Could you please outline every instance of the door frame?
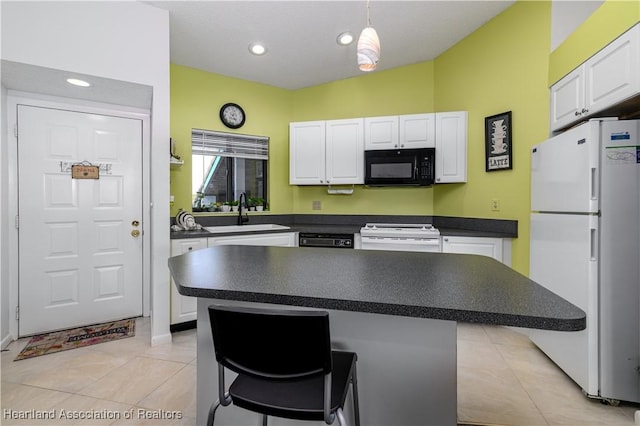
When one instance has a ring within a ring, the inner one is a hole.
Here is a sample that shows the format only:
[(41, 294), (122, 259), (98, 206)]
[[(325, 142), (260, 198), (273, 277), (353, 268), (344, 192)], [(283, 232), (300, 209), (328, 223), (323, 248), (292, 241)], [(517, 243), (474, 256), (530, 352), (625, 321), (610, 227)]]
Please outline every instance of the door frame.
[[(151, 312), (151, 207), (150, 198), (151, 188), (150, 177), (151, 141), (151, 114), (149, 110), (139, 108), (101, 103), (77, 99), (63, 98), (26, 92), (8, 90), (7, 95), (7, 125), (9, 134), (7, 151), (8, 169), (8, 207), (9, 223), (15, 222), (18, 212), (19, 199), (18, 186), (18, 152), (17, 137), (13, 128), (17, 129), (17, 105), (58, 109), (82, 113), (108, 115), (117, 117), (138, 119), (142, 121), (142, 208), (143, 240), (142, 265), (143, 317), (149, 317)], [(19, 282), (18, 229), (13, 225), (9, 225), (8, 261), (9, 269), (9, 333), (14, 340), (18, 338), (18, 322), (16, 310), (19, 305)]]

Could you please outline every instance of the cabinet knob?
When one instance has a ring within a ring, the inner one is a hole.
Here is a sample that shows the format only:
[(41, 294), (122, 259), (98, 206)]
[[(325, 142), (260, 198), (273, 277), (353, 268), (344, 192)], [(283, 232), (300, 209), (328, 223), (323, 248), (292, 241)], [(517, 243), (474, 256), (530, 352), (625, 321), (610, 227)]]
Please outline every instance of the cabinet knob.
[(188, 250), (191, 251), (193, 250), (193, 247), (188, 247)]
[(581, 112), (579, 111), (575, 111), (575, 116), (577, 117), (581, 115)]
[(589, 112), (589, 110), (585, 108), (583, 108), (581, 112), (583, 113), (581, 114), (585, 114)]
[(449, 241), (448, 238), (444, 238), (444, 241), (447, 242)]

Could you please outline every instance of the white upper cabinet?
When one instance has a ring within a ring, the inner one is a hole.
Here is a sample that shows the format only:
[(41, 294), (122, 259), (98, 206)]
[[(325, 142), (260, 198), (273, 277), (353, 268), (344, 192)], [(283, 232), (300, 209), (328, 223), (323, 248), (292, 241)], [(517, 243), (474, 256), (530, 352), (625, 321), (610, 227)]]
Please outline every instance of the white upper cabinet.
[(455, 111), (453, 112), (435, 113), (435, 183), (461, 183), (467, 181), (467, 111)]
[(552, 131), (558, 130), (593, 115), (633, 96), (640, 93), (640, 24), (637, 24), (552, 86), (550, 94), (550, 126)]
[(352, 119), (290, 123), (290, 184), (299, 185), (321, 185), (364, 184), (364, 118)]
[(382, 116), (380, 117), (368, 117), (364, 119), (365, 135), (365, 150), (372, 150), (393, 149), (399, 147), (399, 116)]
[(290, 124), (290, 185), (325, 185), (364, 184), (364, 150), (435, 148), (435, 183), (467, 182), (467, 111), (449, 112), (361, 118), (324, 121), (296, 122)]
[(419, 114), (393, 116), (369, 117), (364, 119), (365, 133), (365, 150), (371, 150), (394, 149), (411, 149), (418, 148), (435, 147), (435, 114), (431, 113)]
[(303, 185), (321, 185), (326, 183), (325, 168), (325, 121), (312, 121), (308, 122), (290, 123), (290, 184)]
[(584, 100), (585, 98), (584, 65), (582, 65), (552, 86), (550, 95), (551, 101), (551, 130), (556, 130), (568, 125), (580, 119), (583, 113), (582, 111), (586, 109)]
[(399, 119), (399, 131), (400, 147), (406, 149), (435, 147), (435, 136), (436, 132), (435, 121), (436, 114), (430, 113), (426, 114), (400, 115)]
[(326, 122), (326, 183), (335, 185), (346, 184), (364, 184), (364, 141), (363, 128), (364, 120), (361, 118), (356, 119), (334, 120)]

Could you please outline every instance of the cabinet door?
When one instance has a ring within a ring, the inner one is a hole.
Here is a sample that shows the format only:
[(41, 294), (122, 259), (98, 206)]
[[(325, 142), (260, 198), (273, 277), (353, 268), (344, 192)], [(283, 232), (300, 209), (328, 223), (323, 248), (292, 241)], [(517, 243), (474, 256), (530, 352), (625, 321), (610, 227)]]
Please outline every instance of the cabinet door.
[(636, 25), (597, 53), (585, 63), (586, 88), (585, 95), (585, 107), (589, 115), (593, 114), (628, 98), (640, 91), (640, 25)]
[(585, 69), (583, 64), (552, 86), (550, 96), (551, 107), (550, 108), (550, 124), (551, 130), (557, 130), (566, 126), (580, 119), (583, 114), (587, 114), (585, 106)]
[(401, 148), (410, 149), (418, 148), (435, 147), (435, 135), (436, 131), (435, 118), (436, 114), (431, 113), (427, 114), (400, 115), (399, 119), (399, 143)]
[[(171, 289), (171, 312), (170, 323), (175, 324), (189, 321), (196, 320), (197, 310), (197, 298), (181, 295), (178, 291), (172, 278), (170, 283)], [(175, 256), (199, 249), (207, 248), (207, 238), (202, 238), (198, 239), (171, 240), (171, 256)]]
[(442, 247), (443, 253), (456, 253), (482, 255), (491, 257), (501, 262), (503, 261), (503, 240), (500, 238), (476, 237), (461, 237), (451, 236), (442, 238), (443, 242)]
[(325, 121), (314, 121), (312, 122), (306, 122), (290, 123), (290, 184), (301, 185), (321, 185), (326, 183), (325, 172)]
[(390, 149), (397, 148), (399, 143), (399, 116), (383, 116), (381, 117), (368, 117), (364, 119), (365, 133), (365, 150)]
[(457, 111), (454, 112), (435, 113), (436, 145), (435, 154), (436, 160), (435, 179), (436, 183), (443, 183), (466, 182), (467, 178), (467, 111)]
[(326, 122), (326, 183), (335, 185), (346, 184), (364, 184), (364, 137), (363, 133), (364, 119), (346, 119), (344, 120), (334, 120)]
[(208, 238), (208, 246), (210, 247), (218, 245), (245, 245), (268, 246), (275, 246), (294, 247), (296, 244), (296, 233), (292, 232), (285, 233), (274, 233), (266, 234), (244, 235), (239, 235), (219, 237), (212, 237)]

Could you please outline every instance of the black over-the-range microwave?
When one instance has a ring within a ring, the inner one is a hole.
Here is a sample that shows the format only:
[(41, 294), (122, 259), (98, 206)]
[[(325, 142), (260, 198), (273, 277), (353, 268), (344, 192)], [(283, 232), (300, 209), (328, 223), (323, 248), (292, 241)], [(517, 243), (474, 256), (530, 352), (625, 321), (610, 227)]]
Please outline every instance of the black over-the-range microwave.
[(435, 174), (435, 148), (422, 148), (418, 149), (365, 150), (365, 185), (376, 186), (406, 185), (419, 186), (429, 186), (434, 184)]

